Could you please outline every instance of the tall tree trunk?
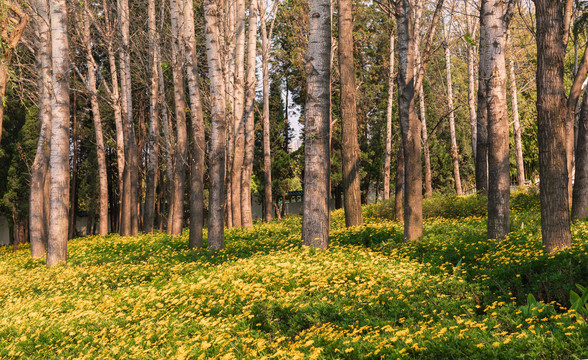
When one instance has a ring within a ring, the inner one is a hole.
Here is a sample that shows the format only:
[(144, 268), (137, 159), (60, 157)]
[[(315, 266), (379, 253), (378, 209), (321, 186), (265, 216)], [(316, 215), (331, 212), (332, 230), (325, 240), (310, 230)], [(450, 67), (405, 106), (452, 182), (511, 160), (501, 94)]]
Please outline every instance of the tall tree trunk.
[(488, 156), (487, 152), (488, 132), (488, 109), (486, 93), (487, 91), (487, 76), (486, 72), (487, 66), (486, 45), (487, 43), (485, 31), (485, 18), (482, 14), (482, 8), (480, 8), (480, 13), (479, 66), (478, 87), (477, 98), (478, 102), (476, 130), (476, 152), (475, 165), (476, 191), (482, 194), (486, 194), (488, 190)]
[(510, 230), (509, 213), (510, 183), (509, 162), (509, 130), (507, 106), (507, 93), (506, 88), (507, 78), (505, 56), (508, 24), (512, 15), (512, 1), (506, 4), (501, 0), (483, 0), (482, 7), (485, 28), (486, 66), (484, 71), (485, 77), (488, 81), (487, 93), (488, 121), (488, 239), (500, 239), (505, 237)]
[(79, 160), (78, 141), (77, 105), (77, 93), (73, 92), (73, 102), (71, 110), (73, 112), (72, 117), (71, 139), (72, 159), (70, 191), (70, 195), (69, 220), (68, 239), (73, 239), (74, 235), (75, 237), (77, 211), (78, 209), (77, 192), (78, 186), (77, 182), (78, 176), (78, 164)]
[(48, 199), (45, 189), (49, 182), (49, 167), (51, 136), (51, 91), (52, 87), (51, 70), (51, 49), (49, 7), (48, 0), (37, 0), (31, 5), (34, 9), (34, 25), (38, 41), (36, 58), (39, 77), (38, 81), (39, 95), (39, 116), (40, 130), (35, 159), (31, 171), (31, 180), (29, 222), (30, 230), (31, 256), (35, 258), (44, 256), (46, 251), (48, 230)]
[(572, 246), (569, 213), (568, 188), (568, 174), (566, 158), (566, 116), (564, 84), (564, 65), (565, 43), (562, 36), (565, 32), (564, 23), (564, 9), (562, 3), (548, 0), (535, 0), (537, 29), (536, 36), (538, 53), (537, 74), (537, 101), (538, 123), (539, 159), (541, 181), (540, 186), (542, 238), (544, 248), (549, 253)]
[(170, 5), (172, 28), (172, 73), (174, 88), (176, 127), (175, 152), (173, 178), (173, 192), (170, 212), (172, 216), (171, 229), (167, 229), (169, 234), (178, 236), (181, 235), (183, 226), (183, 215), (185, 176), (187, 160), (187, 150), (186, 105), (183, 70), (184, 46), (185, 42), (184, 38), (183, 29), (185, 25), (184, 18), (184, 10), (178, 2), (182, 0), (170, 0)]
[(342, 125), (342, 153), (343, 185), (345, 216), (346, 227), (361, 226), (363, 222), (361, 206), (360, 175), (359, 169), (360, 153), (358, 140), (356, 110), (356, 94), (353, 49), (353, 29), (352, 6), (351, 0), (339, 0), (339, 60), (341, 81), (341, 103)]
[(243, 166), (241, 201), (242, 208), (241, 212), (242, 216), (242, 226), (246, 228), (252, 227), (253, 223), (252, 219), (251, 200), (251, 180), (253, 168), (255, 134), (254, 129), (254, 114), (255, 98), (256, 74), (257, 12), (257, 0), (251, 0), (249, 11), (249, 27), (247, 51), (247, 87), (246, 92), (244, 118), (245, 138), (244, 142), (245, 150)]
[(584, 98), (582, 104), (577, 133), (578, 138), (575, 153), (576, 168), (573, 192), (572, 211), (571, 213), (572, 221), (583, 220), (588, 216), (588, 90), (585, 90)]
[(138, 160), (137, 147), (133, 122), (131, 83), (130, 42), (130, 34), (129, 29), (130, 15), (129, 11), (128, 0), (121, 0), (117, 2), (121, 40), (120, 57), (121, 89), (123, 124), (123, 130), (125, 141), (125, 167), (123, 175), (123, 190), (122, 222), (121, 235), (125, 236), (138, 234), (138, 218), (137, 214), (138, 194)]
[(224, 248), (224, 209), (225, 195), (224, 191), (225, 169), (225, 131), (226, 125), (225, 110), (226, 106), (225, 97), (225, 85), (223, 79), (223, 73), (220, 61), (221, 57), (219, 39), (219, 13), (218, 0), (205, 0), (203, 5), (205, 18), (205, 36), (208, 65), (208, 71), (210, 80), (211, 96), (213, 100), (211, 113), (212, 117), (211, 126), (211, 134), (209, 156), (209, 174), (210, 179), (208, 235), (208, 245), (210, 250), (220, 250)]
[(458, 196), (462, 195), (462, 190), (459, 163), (459, 158), (456, 135), (455, 124), (455, 119), (453, 97), (453, 89), (451, 65), (451, 49), (449, 45), (449, 29), (445, 28), (445, 40), (444, 44), (446, 67), (447, 91), (447, 96), (449, 112), (449, 126), (450, 130), (451, 152), (453, 167), (453, 172), (456, 192)]
[(242, 182), (242, 174), (245, 148), (244, 147), (244, 105), (245, 95), (244, 80), (245, 32), (245, 0), (236, 0), (236, 33), (235, 56), (234, 102), (234, 155), (232, 163), (231, 176), (231, 190), (232, 202), (231, 200), (233, 226), (238, 227), (242, 226), (241, 202)]
[(402, 144), (400, 142), (397, 154), (396, 172), (395, 187), (395, 221), (403, 221), (403, 202), (404, 180), (404, 175), (405, 171), (404, 166), (404, 152)]
[(49, 230), (47, 256), (47, 266), (50, 267), (54, 265), (66, 263), (67, 255), (68, 224), (69, 184), (69, 122), (70, 118), (69, 97), (69, 47), (67, 33), (67, 6), (65, 0), (51, 0), (50, 5), (50, 18), (52, 54), (52, 80), (53, 86), (50, 159), (50, 199)]
[(511, 90), (511, 97), (513, 120), (515, 147), (515, 151), (517, 171), (517, 184), (520, 186), (524, 186), (525, 182), (525, 178), (521, 132), (520, 119), (519, 121), (518, 101), (517, 86), (516, 81), (514, 60), (513, 62), (512, 58), (509, 62)]
[(330, 90), (331, 68), (331, 0), (311, 0), (310, 5), (310, 30), (307, 54), (305, 58), (305, 66), (307, 78), (307, 94), (305, 110), (305, 166), (302, 235), (303, 244), (324, 249), (328, 247), (329, 222), (330, 174), (330, 114), (331, 106), (330, 102), (331, 94)]
[[(472, 156), (475, 163), (477, 156), (477, 121), (476, 106), (475, 83), (475, 56), (474, 54), (475, 48), (470, 42), (466, 42), (467, 50), (468, 76), (468, 104), (469, 116), (471, 131), (471, 138)], [(470, 18), (469, 7), (469, 3), (466, 1), (466, 27), (468, 32), (472, 38), (471, 41), (473, 41), (473, 33), (476, 25), (472, 26), (472, 22)]]
[(190, 105), (192, 136), (192, 148), (191, 176), (190, 219), (190, 224), (189, 247), (192, 249), (202, 247), (203, 243), (204, 202), (204, 172), (205, 150), (205, 134), (202, 105), (199, 83), (199, 72), (197, 59), (193, 4), (193, 0), (183, 0), (184, 7), (186, 48), (185, 51), (189, 93), (190, 97)]
[(99, 189), (99, 235), (105, 235), (108, 233), (108, 179), (107, 175), (105, 151), (101, 117), (97, 93), (96, 78), (95, 74), (96, 68), (92, 53), (92, 42), (91, 37), (88, 5), (87, 0), (84, 3), (84, 40), (86, 48), (86, 60), (88, 72), (87, 77), (87, 84), (90, 100), (96, 140), (97, 162)]
[(264, 175), (264, 221), (268, 222), (271, 221), (272, 215), (272, 195), (271, 162), (270, 128), (269, 109), (269, 45), (270, 47), (267, 29), (267, 25), (265, 15), (265, 6), (260, 10), (261, 18), (262, 52), (262, 65), (263, 87), (263, 153)]
[(159, 159), (159, 105), (160, 101), (159, 94), (159, 73), (160, 69), (159, 48), (159, 33), (156, 26), (156, 11), (155, 0), (149, 0), (148, 5), (148, 32), (151, 73), (150, 102), (149, 137), (147, 145), (147, 161), (146, 182), (144, 211), (143, 228), (145, 233), (152, 233), (155, 214), (155, 203), (158, 173)]
[(390, 198), (390, 181), (391, 167), (392, 123), (392, 115), (394, 96), (393, 92), (394, 78), (394, 55), (395, 57), (394, 49), (395, 37), (393, 32), (391, 31), (390, 39), (389, 66), (388, 89), (388, 97), (386, 123), (386, 138), (384, 160), (384, 199), (387, 200)]

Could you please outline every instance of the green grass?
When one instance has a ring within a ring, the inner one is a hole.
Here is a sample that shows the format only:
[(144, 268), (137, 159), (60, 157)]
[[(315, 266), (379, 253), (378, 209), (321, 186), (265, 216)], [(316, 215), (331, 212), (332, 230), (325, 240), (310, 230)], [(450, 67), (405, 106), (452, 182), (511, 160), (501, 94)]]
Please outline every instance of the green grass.
[[(364, 207), (365, 227), (345, 229), (342, 211), (333, 212), (329, 251), (324, 252), (300, 247), (300, 217), (289, 217), (280, 222), (258, 224), (251, 230), (234, 229), (226, 231), (226, 249), (215, 254), (187, 250), (187, 232), (177, 239), (161, 234), (122, 238), (116, 235), (74, 239), (68, 243), (68, 266), (45, 269), (43, 260), (31, 260), (26, 245), (13, 254), (8, 247), (0, 248), (0, 358), (181, 359), (261, 359), (363, 359), (398, 358), (433, 359), (561, 359), (588, 358), (588, 326), (582, 316), (569, 310), (569, 292), (579, 283), (588, 286), (588, 225), (580, 222), (573, 227), (574, 249), (547, 256), (541, 250), (537, 195), (513, 194), (511, 205), (512, 233), (504, 241), (486, 240), (485, 198), (435, 198), (425, 203), (426, 219), (422, 241), (404, 244), (402, 224), (390, 220), (389, 203)], [(521, 311), (529, 293), (546, 303), (530, 313)]]

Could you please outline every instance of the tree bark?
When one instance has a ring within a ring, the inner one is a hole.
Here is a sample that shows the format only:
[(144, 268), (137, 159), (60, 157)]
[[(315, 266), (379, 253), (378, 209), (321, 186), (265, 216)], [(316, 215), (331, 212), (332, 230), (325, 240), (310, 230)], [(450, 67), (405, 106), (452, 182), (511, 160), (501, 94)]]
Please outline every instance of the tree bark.
[(511, 58), (509, 62), (511, 90), (511, 99), (513, 119), (513, 123), (515, 146), (515, 151), (517, 171), (517, 184), (520, 186), (524, 186), (525, 182), (525, 174), (524, 169), (523, 154), (520, 123), (518, 107), (518, 97), (514, 62)]
[(459, 158), (456, 135), (455, 124), (455, 119), (453, 97), (453, 87), (451, 65), (451, 49), (449, 45), (449, 37), (448, 35), (449, 31), (446, 27), (445, 32), (445, 40), (444, 44), (446, 67), (447, 91), (447, 96), (449, 112), (449, 126), (450, 130), (451, 152), (453, 167), (454, 182), (457, 196), (462, 195), (462, 190), (459, 163)]
[(190, 105), (192, 136), (192, 146), (191, 181), (190, 186), (191, 190), (190, 203), (190, 226), (189, 245), (190, 249), (201, 248), (203, 244), (204, 204), (204, 172), (205, 150), (205, 134), (201, 95), (199, 85), (199, 73), (197, 57), (194, 18), (193, 0), (183, 0), (185, 23), (185, 33), (186, 47), (185, 51), (189, 93), (190, 97)]
[(254, 150), (255, 135), (254, 128), (254, 116), (255, 96), (256, 78), (257, 22), (257, 0), (251, 0), (249, 11), (249, 27), (247, 51), (247, 87), (246, 92), (244, 118), (245, 138), (244, 142), (245, 150), (243, 166), (241, 201), (242, 208), (241, 212), (242, 216), (242, 226), (246, 228), (252, 227), (253, 223), (252, 219), (251, 200), (251, 179), (253, 170)]
[(147, 145), (147, 165), (143, 227), (145, 233), (152, 233), (155, 214), (155, 201), (157, 184), (159, 161), (159, 105), (160, 101), (159, 94), (159, 73), (160, 69), (159, 48), (159, 33), (157, 30), (155, 0), (149, 0), (148, 5), (148, 31), (150, 62), (151, 71), (150, 76), (151, 77), (150, 98), (149, 139)]
[(363, 222), (361, 205), (360, 176), (359, 170), (360, 152), (358, 140), (356, 111), (356, 92), (353, 47), (353, 28), (352, 5), (351, 0), (339, 0), (339, 56), (341, 92), (342, 140), (342, 151), (343, 187), (345, 222), (347, 227), (356, 226), (361, 226)]
[(33, 15), (35, 30), (38, 39), (36, 60), (39, 76), (38, 82), (39, 94), (39, 116), (40, 130), (35, 159), (31, 171), (30, 209), (29, 216), (31, 254), (33, 258), (43, 257), (46, 251), (49, 219), (48, 206), (49, 199), (46, 195), (45, 189), (49, 183), (49, 167), (51, 140), (51, 91), (52, 87), (51, 70), (51, 47), (49, 9), (49, 3), (45, 0), (37, 0), (31, 4), (34, 9)]
[(269, 113), (269, 41), (267, 29), (267, 24), (265, 14), (265, 6), (260, 10), (261, 18), (262, 52), (262, 65), (263, 87), (263, 153), (264, 175), (264, 221), (269, 222), (272, 218), (272, 189), (271, 166), (270, 124)]
[(404, 181), (404, 175), (405, 171), (404, 166), (404, 152), (402, 144), (400, 144), (398, 150), (397, 156), (395, 190), (395, 221), (403, 221), (403, 203)]
[(130, 33), (129, 29), (130, 15), (129, 11), (128, 0), (121, 0), (117, 2), (121, 40), (120, 55), (121, 93), (123, 131), (125, 142), (125, 166), (123, 174), (123, 195), (122, 212), (121, 235), (126, 236), (138, 234), (138, 216), (137, 212), (138, 196), (138, 158), (133, 119), (131, 84), (130, 41)]
[(51, 0), (50, 5), (50, 18), (52, 54), (52, 80), (53, 86), (50, 159), (50, 206), (47, 257), (47, 267), (66, 263), (67, 255), (68, 224), (69, 184), (69, 118), (70, 114), (69, 101), (69, 47), (67, 33), (67, 6), (65, 0)]
[(549, 253), (572, 246), (569, 215), (568, 176), (566, 157), (566, 103), (564, 85), (564, 59), (565, 49), (563, 39), (564, 29), (564, 11), (562, 3), (548, 0), (535, 0), (537, 29), (536, 36), (538, 53), (537, 74), (537, 102), (538, 122), (539, 160), (541, 181), (540, 188), (542, 239), (544, 248)]
[(101, 117), (98, 99), (98, 92), (96, 84), (96, 78), (95, 74), (96, 68), (92, 52), (92, 44), (90, 28), (90, 22), (88, 16), (89, 11), (87, 0), (84, 3), (84, 40), (86, 48), (86, 60), (88, 72), (87, 77), (87, 83), (92, 113), (96, 140), (97, 162), (99, 189), (99, 234), (103, 236), (108, 233), (108, 183), (106, 163), (105, 151)]
[(328, 247), (329, 222), (330, 172), (330, 112), (331, 44), (331, 0), (311, 0), (310, 5), (310, 29), (308, 49), (305, 59), (305, 67), (307, 78), (307, 94), (305, 110), (305, 165), (303, 211), (302, 238), (304, 245), (325, 249)]
[(76, 231), (76, 221), (78, 209), (78, 203), (77, 199), (78, 195), (77, 191), (78, 187), (78, 164), (79, 160), (78, 141), (77, 104), (77, 93), (73, 92), (73, 103), (71, 107), (72, 114), (71, 143), (70, 147), (72, 150), (72, 163), (71, 170), (70, 193), (69, 222), (68, 235), (68, 239), (73, 239)]
[(221, 62), (219, 40), (219, 15), (218, 0), (205, 0), (204, 5), (206, 50), (207, 54), (212, 102), (212, 110), (211, 133), (209, 157), (210, 190), (209, 203), (208, 238), (208, 248), (213, 251), (224, 249), (224, 209), (225, 149), (225, 109), (226, 105), (225, 98), (225, 87)]
[(234, 157), (232, 162), (231, 177), (232, 214), (233, 226), (238, 227), (242, 227), (242, 216), (241, 212), (242, 208), (241, 202), (242, 184), (242, 175), (245, 149), (244, 144), (245, 129), (244, 128), (244, 105), (245, 95), (244, 80), (245, 32), (245, 0), (236, 0), (236, 33), (235, 56), (234, 102)]
[(393, 92), (394, 78), (394, 55), (395, 57), (394, 49), (395, 37), (392, 31), (390, 37), (389, 67), (388, 88), (388, 97), (386, 123), (386, 138), (384, 160), (384, 199), (387, 200), (390, 198), (390, 182), (391, 168), (392, 124), (392, 115), (394, 96)]
[(480, 7), (480, 18), (479, 61), (478, 90), (477, 97), (478, 103), (476, 127), (476, 150), (475, 165), (476, 191), (481, 194), (486, 194), (488, 190), (488, 156), (487, 152), (488, 132), (488, 108), (486, 94), (489, 75), (486, 74), (487, 65), (486, 46), (487, 43), (485, 31), (485, 18)]
[[(471, 138), (472, 156), (475, 162), (477, 158), (477, 117), (476, 108), (475, 85), (475, 63), (474, 46), (468, 42), (466, 42), (467, 50), (468, 76), (468, 104), (469, 116), (471, 131)], [(469, 7), (469, 3), (466, 1), (466, 28), (473, 40), (473, 34), (475, 27), (470, 20)]]
[(508, 24), (512, 15), (510, 5), (505, 3), (501, 0), (483, 0), (482, 5), (482, 13), (484, 18), (485, 32), (485, 41), (484, 46), (486, 50), (484, 54), (486, 58), (484, 73), (484, 78), (489, 79), (486, 91), (488, 123), (488, 239), (502, 239), (510, 232), (509, 212), (510, 184), (509, 161), (509, 130), (507, 106), (507, 95), (506, 86), (507, 80), (505, 54)]
[(571, 212), (572, 221), (583, 220), (588, 216), (588, 91), (585, 91), (584, 98), (582, 104), (578, 127), (578, 138), (575, 153), (576, 168), (574, 185), (573, 190), (572, 213)]

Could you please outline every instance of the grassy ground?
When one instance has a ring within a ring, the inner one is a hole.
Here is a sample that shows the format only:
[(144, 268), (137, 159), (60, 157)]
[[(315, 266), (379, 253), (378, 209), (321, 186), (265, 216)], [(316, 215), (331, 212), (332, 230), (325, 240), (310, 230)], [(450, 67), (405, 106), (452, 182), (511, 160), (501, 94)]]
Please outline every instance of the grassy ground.
[[(45, 269), (43, 261), (32, 261), (25, 245), (15, 255), (7, 247), (0, 249), (0, 358), (183, 359), (187, 358), (372, 359), (389, 358), (454, 359), (561, 359), (588, 358), (588, 326), (583, 315), (570, 310), (570, 291), (578, 284), (588, 285), (588, 225), (582, 222), (573, 227), (574, 249), (548, 257), (541, 250), (537, 195), (515, 194), (512, 199), (512, 234), (504, 241), (485, 240), (484, 198), (439, 198), (425, 202), (425, 234), (421, 242), (404, 245), (402, 241), (402, 225), (388, 219), (393, 215), (388, 204), (364, 207), (366, 227), (345, 230), (342, 211), (332, 213), (331, 248), (325, 252), (300, 247), (300, 217), (290, 217), (279, 223), (258, 224), (251, 230), (227, 230), (227, 249), (216, 254), (187, 250), (187, 233), (177, 239), (160, 234), (123, 238), (115, 235), (74, 239), (68, 245), (68, 267)], [(527, 305), (528, 293), (543, 301)]]

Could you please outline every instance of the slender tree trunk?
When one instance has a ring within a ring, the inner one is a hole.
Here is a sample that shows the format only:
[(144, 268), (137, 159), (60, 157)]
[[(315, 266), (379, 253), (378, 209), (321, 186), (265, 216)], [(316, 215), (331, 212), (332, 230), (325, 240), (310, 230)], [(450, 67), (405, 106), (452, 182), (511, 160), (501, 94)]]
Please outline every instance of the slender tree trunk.
[(192, 145), (191, 182), (190, 186), (191, 190), (190, 205), (190, 224), (189, 247), (192, 249), (203, 247), (204, 197), (204, 172), (205, 150), (205, 134), (203, 114), (201, 97), (199, 85), (199, 72), (197, 59), (193, 4), (193, 0), (184, 0), (185, 33), (186, 45), (185, 53), (186, 57), (186, 67), (190, 100), (191, 123), (192, 133)]
[(458, 196), (462, 195), (462, 190), (459, 163), (459, 158), (456, 135), (455, 124), (455, 119), (453, 97), (453, 88), (451, 66), (451, 50), (448, 43), (449, 39), (448, 33), (448, 29), (445, 29), (445, 37), (446, 39), (444, 45), (446, 65), (447, 92), (447, 96), (449, 111), (449, 126), (450, 130), (451, 152), (453, 167), (453, 172), (456, 192)]
[(487, 90), (488, 140), (488, 239), (500, 239), (505, 237), (510, 230), (509, 213), (510, 183), (509, 162), (509, 130), (507, 106), (507, 93), (506, 88), (507, 78), (505, 56), (507, 33), (510, 17), (508, 6), (501, 0), (482, 0), (482, 7), (485, 29), (486, 62), (485, 77), (489, 78)]
[(571, 215), (572, 221), (583, 220), (588, 216), (588, 91), (585, 91), (584, 98), (582, 104), (577, 133), (578, 139), (575, 151), (576, 168), (573, 192), (572, 211)]
[[(469, 42), (466, 42), (467, 50), (468, 76), (468, 103), (469, 117), (471, 129), (471, 136), (472, 156), (475, 162), (477, 158), (477, 119), (476, 108), (475, 85), (475, 57), (474, 53), (475, 49)], [(468, 33), (473, 37), (474, 27), (470, 19), (469, 8), (469, 3), (466, 1), (466, 25)]]
[(107, 175), (105, 151), (101, 117), (97, 93), (96, 78), (95, 73), (96, 69), (92, 51), (92, 44), (90, 28), (90, 22), (88, 18), (89, 9), (87, 0), (84, 3), (84, 40), (86, 48), (86, 60), (88, 72), (87, 77), (87, 84), (91, 107), (96, 139), (97, 163), (99, 187), (99, 235), (106, 235), (108, 232), (108, 179)]
[(40, 130), (35, 159), (31, 171), (30, 209), (29, 216), (31, 254), (32, 258), (43, 257), (46, 251), (48, 228), (48, 198), (45, 192), (45, 188), (49, 182), (49, 168), (51, 136), (51, 91), (52, 87), (51, 70), (51, 49), (49, 7), (47, 0), (36, 0), (32, 5), (34, 9), (34, 24), (37, 37), (37, 65), (39, 76), (38, 82), (39, 94), (39, 116)]
[(238, 227), (242, 227), (242, 218), (241, 209), (242, 175), (245, 149), (244, 146), (244, 105), (245, 95), (244, 80), (245, 32), (245, 0), (236, 0), (236, 29), (235, 64), (234, 99), (234, 157), (232, 162), (231, 177), (232, 214), (233, 226)]
[(78, 164), (79, 160), (78, 143), (77, 103), (77, 93), (73, 92), (73, 102), (71, 110), (73, 112), (72, 117), (71, 139), (72, 159), (70, 191), (70, 195), (69, 220), (68, 239), (72, 239), (75, 236), (77, 211), (77, 192), (78, 186), (77, 182), (78, 176)]
[(517, 171), (517, 184), (520, 186), (524, 186), (525, 182), (525, 178), (521, 132), (518, 107), (518, 97), (514, 62), (511, 58), (509, 62), (511, 90), (511, 98), (513, 118), (513, 122), (515, 146), (515, 151)]
[(400, 144), (398, 149), (397, 156), (396, 170), (395, 193), (395, 221), (403, 221), (403, 202), (404, 180), (404, 175), (405, 171), (404, 166), (404, 152), (402, 144)]
[(264, 14), (265, 12), (265, 7), (261, 11), (262, 56), (263, 93), (263, 153), (264, 175), (264, 221), (269, 222), (272, 218), (272, 195), (271, 162), (270, 128), (269, 109), (269, 41), (267, 31), (267, 26)]
[(302, 237), (304, 245), (325, 249), (328, 247), (329, 221), (330, 175), (330, 115), (331, 106), (330, 102), (331, 94), (330, 90), (331, 68), (331, 0), (311, 0), (310, 5), (310, 31), (308, 49), (306, 56), (307, 94), (305, 112), (305, 163)]
[(386, 138), (384, 160), (384, 199), (387, 200), (390, 198), (390, 181), (391, 167), (392, 123), (392, 116), (394, 96), (393, 92), (394, 78), (394, 55), (395, 57), (394, 49), (395, 37), (392, 31), (390, 37), (389, 67), (388, 90), (387, 116), (386, 119)]
[(52, 80), (53, 86), (50, 159), (50, 205), (47, 262), (48, 267), (59, 264), (65, 264), (67, 257), (69, 186), (69, 119), (70, 115), (69, 100), (69, 47), (67, 35), (67, 6), (65, 0), (51, 0), (50, 5), (52, 60)]
[(159, 159), (159, 105), (160, 101), (159, 94), (159, 73), (160, 69), (159, 48), (159, 34), (157, 30), (155, 0), (149, 0), (148, 5), (148, 28), (149, 48), (151, 67), (150, 108), (149, 131), (149, 137), (147, 145), (147, 164), (143, 228), (145, 233), (152, 233), (155, 214), (155, 203), (158, 173)]
[(234, 196), (232, 193), (232, 175), (233, 161), (235, 153), (235, 86), (236, 64), (236, 4), (237, 0), (227, 0), (225, 8), (224, 6), (226, 24), (225, 28), (226, 46), (226, 57), (225, 86), (227, 97), (227, 103), (226, 114), (227, 120), (226, 127), (227, 135), (226, 146), (225, 179), (226, 188), (225, 208), (227, 219), (227, 227), (231, 228), (235, 226), (233, 222), (233, 206), (232, 201)]
[(568, 172), (566, 158), (566, 116), (564, 84), (564, 60), (565, 48), (562, 34), (565, 33), (563, 3), (547, 0), (535, 0), (537, 29), (536, 36), (538, 53), (537, 74), (537, 101), (538, 123), (539, 159), (541, 181), (540, 186), (542, 239), (545, 250), (549, 253), (572, 246), (569, 215), (568, 186)]
[(221, 57), (219, 39), (219, 15), (218, 0), (205, 0), (204, 4), (206, 49), (210, 82), (211, 94), (213, 100), (211, 113), (212, 117), (211, 126), (211, 134), (209, 156), (209, 172), (210, 176), (208, 238), (209, 249), (213, 251), (224, 249), (224, 209), (225, 195), (224, 191), (225, 169), (225, 109), (226, 105), (225, 98), (225, 85), (223, 81), (223, 73), (221, 65)]
[(255, 132), (254, 131), (254, 112), (255, 100), (256, 72), (257, 12), (257, 0), (251, 0), (249, 11), (249, 26), (247, 54), (247, 87), (246, 91), (244, 116), (245, 138), (244, 142), (245, 150), (243, 166), (241, 201), (242, 208), (241, 212), (242, 216), (242, 226), (246, 228), (252, 227), (253, 223), (252, 218), (251, 201), (251, 180), (253, 168)]
[(363, 222), (361, 206), (360, 176), (359, 169), (360, 153), (358, 140), (356, 111), (356, 98), (355, 75), (353, 55), (353, 29), (352, 6), (351, 0), (339, 0), (339, 59), (341, 82), (342, 142), (342, 153), (343, 185), (345, 216), (346, 227), (361, 226)]
[(137, 147), (133, 122), (131, 83), (130, 42), (130, 34), (129, 29), (130, 15), (129, 11), (128, 0), (121, 0), (117, 2), (121, 40), (120, 57), (121, 89), (121, 97), (123, 121), (123, 130), (125, 142), (125, 166), (123, 174), (123, 196), (121, 230), (121, 235), (126, 236), (138, 234), (138, 218), (137, 214), (138, 194), (138, 162)]
[(183, 226), (183, 215), (185, 176), (187, 160), (187, 150), (186, 105), (183, 70), (184, 46), (185, 43), (183, 29), (185, 25), (184, 18), (184, 10), (178, 2), (182, 0), (170, 0), (170, 6), (172, 25), (172, 73), (174, 88), (176, 127), (175, 152), (173, 172), (173, 192), (170, 212), (172, 217), (171, 222), (171, 229), (168, 228), (168, 233), (177, 236), (181, 235)]

